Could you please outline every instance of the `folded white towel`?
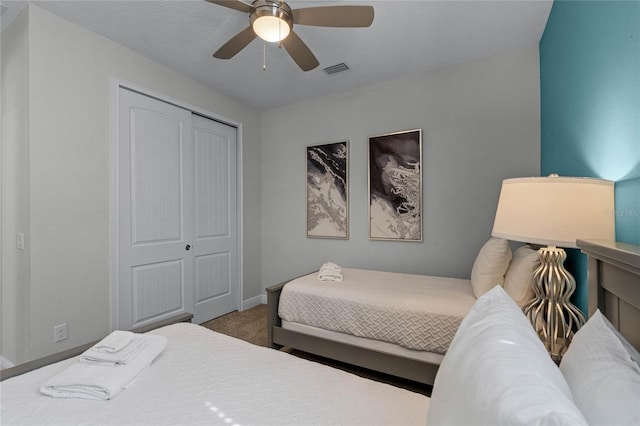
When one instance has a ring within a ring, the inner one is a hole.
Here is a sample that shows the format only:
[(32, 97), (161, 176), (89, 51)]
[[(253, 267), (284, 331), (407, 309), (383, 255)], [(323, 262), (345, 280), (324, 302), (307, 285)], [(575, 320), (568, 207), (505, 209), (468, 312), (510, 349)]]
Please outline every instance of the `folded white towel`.
[(323, 264), (318, 273), (317, 279), (323, 281), (341, 282), (343, 279), (342, 271), (340, 266), (332, 262), (328, 262)]
[(343, 277), (341, 273), (337, 272), (333, 272), (327, 271), (329, 272), (319, 272), (318, 275), (317, 279), (321, 281), (326, 281), (339, 282), (343, 281)]
[(143, 339), (146, 343), (143, 348), (125, 364), (118, 364), (112, 367), (76, 362), (58, 374), (46, 381), (40, 388), (41, 393), (60, 398), (73, 398), (107, 400), (114, 397), (124, 389), (132, 384), (152, 363), (157, 356), (163, 351), (167, 344), (167, 339), (163, 336), (147, 334), (134, 336)]
[(332, 262), (327, 262), (323, 264), (320, 269), (322, 271), (332, 271), (341, 272), (341, 267), (338, 265)]
[(114, 366), (118, 364), (125, 364), (132, 359), (147, 346), (147, 342), (143, 335), (135, 335), (127, 346), (117, 352), (105, 353), (95, 350), (95, 346), (84, 352), (80, 357), (80, 362), (108, 366)]
[(102, 353), (112, 353), (117, 352), (127, 347), (132, 340), (134, 336), (134, 332), (119, 330), (115, 330), (110, 334), (95, 345), (92, 348), (94, 351)]

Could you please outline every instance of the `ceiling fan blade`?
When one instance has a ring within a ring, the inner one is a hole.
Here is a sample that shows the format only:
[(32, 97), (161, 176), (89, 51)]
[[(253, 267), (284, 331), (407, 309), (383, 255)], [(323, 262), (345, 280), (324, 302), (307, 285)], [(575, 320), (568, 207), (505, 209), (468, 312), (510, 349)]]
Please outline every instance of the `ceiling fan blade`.
[(312, 7), (292, 10), (294, 24), (328, 27), (367, 27), (372, 24), (374, 17), (374, 8), (371, 6), (327, 6), (323, 7)]
[(317, 59), (308, 47), (295, 32), (291, 31), (289, 35), (281, 42), (289, 54), (299, 67), (304, 71), (308, 71), (316, 68), (319, 64)]
[(248, 13), (253, 10), (253, 6), (244, 2), (240, 0), (205, 0), (209, 2), (216, 4), (243, 12)]
[(220, 59), (229, 59), (233, 57), (245, 47), (254, 39), (257, 37), (251, 26), (249, 26), (237, 34), (228, 41), (213, 54), (213, 57)]

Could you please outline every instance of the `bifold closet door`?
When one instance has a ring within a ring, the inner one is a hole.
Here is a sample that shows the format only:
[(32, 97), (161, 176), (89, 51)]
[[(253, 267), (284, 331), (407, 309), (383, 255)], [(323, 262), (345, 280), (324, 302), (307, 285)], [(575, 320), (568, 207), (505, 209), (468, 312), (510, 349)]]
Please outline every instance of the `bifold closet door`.
[(194, 260), (195, 300), (194, 322), (201, 323), (234, 310), (238, 309), (238, 266), (236, 193), (236, 128), (201, 116), (192, 115), (194, 148), (195, 216), (193, 254)]
[[(128, 329), (185, 312), (190, 312), (201, 322), (237, 309), (237, 268), (229, 262), (238, 262), (233, 243), (222, 247), (221, 240), (235, 238), (235, 207), (232, 212), (228, 204), (235, 206), (235, 138), (233, 148), (234, 158), (220, 158), (222, 142), (205, 132), (207, 122), (229, 127), (235, 136), (234, 128), (194, 115), (189, 111), (138, 93), (121, 88), (119, 94), (118, 195), (118, 240), (117, 315), (119, 328)], [(213, 301), (226, 295), (234, 301), (228, 306)], [(219, 202), (222, 193), (227, 201)]]

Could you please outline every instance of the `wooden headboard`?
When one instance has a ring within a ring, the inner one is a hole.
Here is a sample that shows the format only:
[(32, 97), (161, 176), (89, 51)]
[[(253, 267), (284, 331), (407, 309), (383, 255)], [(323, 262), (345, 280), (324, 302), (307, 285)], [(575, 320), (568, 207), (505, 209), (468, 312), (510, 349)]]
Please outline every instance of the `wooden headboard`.
[(634, 347), (640, 350), (640, 246), (609, 241), (593, 240), (578, 240), (577, 245), (589, 258), (588, 272), (589, 276), (588, 298), (589, 302), (588, 311), (591, 316), (598, 308)]

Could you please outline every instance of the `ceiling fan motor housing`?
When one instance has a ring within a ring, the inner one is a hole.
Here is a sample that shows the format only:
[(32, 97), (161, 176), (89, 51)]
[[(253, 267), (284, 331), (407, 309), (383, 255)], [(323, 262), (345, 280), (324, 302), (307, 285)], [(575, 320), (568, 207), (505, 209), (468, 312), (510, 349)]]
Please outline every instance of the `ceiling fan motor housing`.
[[(250, 14), (250, 18), (251, 26), (255, 29), (256, 27), (254, 23), (261, 18), (275, 18), (283, 22), (288, 26), (288, 30), (286, 31), (287, 35), (293, 27), (293, 15), (290, 7), (286, 3), (275, 0), (257, 0), (252, 3), (253, 9)], [(272, 41), (271, 39), (266, 41)]]

